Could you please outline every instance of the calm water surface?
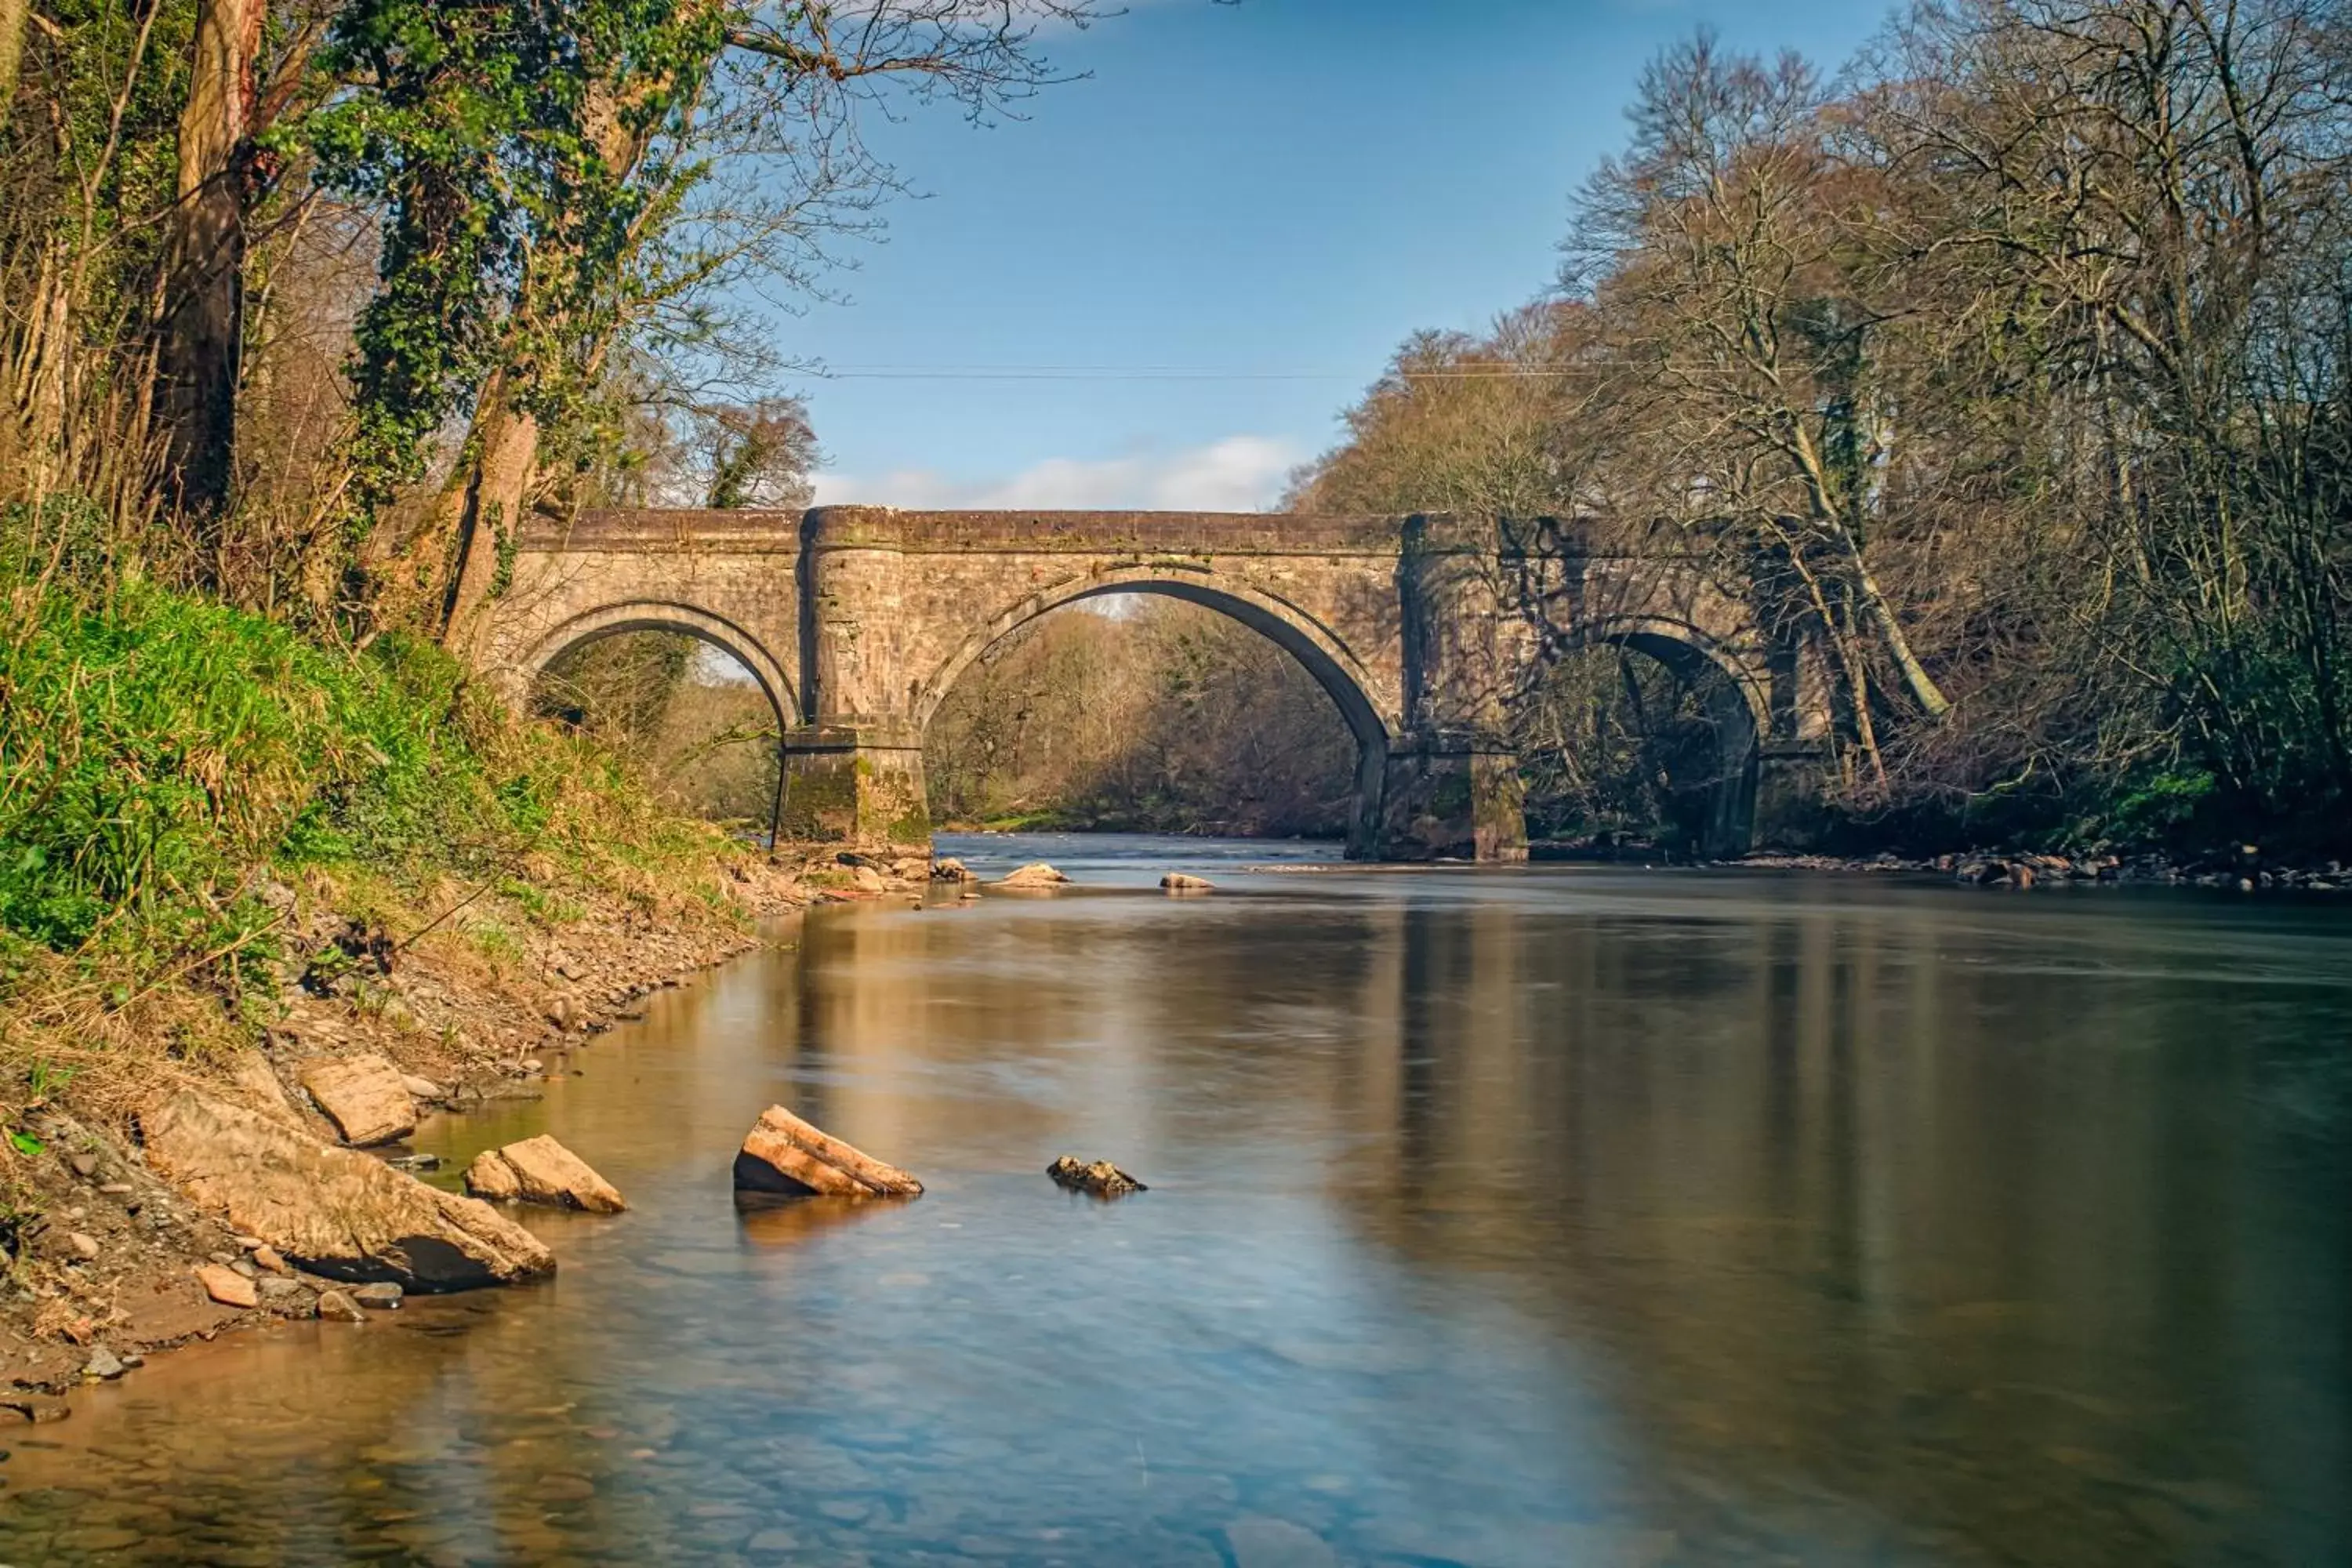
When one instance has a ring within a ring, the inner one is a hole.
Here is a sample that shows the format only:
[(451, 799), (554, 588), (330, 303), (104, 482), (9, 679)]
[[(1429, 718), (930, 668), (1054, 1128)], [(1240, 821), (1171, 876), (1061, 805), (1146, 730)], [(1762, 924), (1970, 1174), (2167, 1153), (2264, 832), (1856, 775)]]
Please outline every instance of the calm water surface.
[[(1244, 865), (1322, 851), (1178, 840), (1026, 838), (943, 844), (981, 867), (1050, 857), (1087, 890), (909, 912), (844, 909), (810, 919), (796, 950), (755, 956), (655, 1001), (646, 1018), (587, 1046), (541, 1103), (426, 1126), (416, 1142), (460, 1163), (479, 1147), (549, 1130), (614, 1179), (636, 1206), (616, 1220), (530, 1215), (564, 1260), (553, 1285), (415, 1306), (362, 1327), (304, 1323), (176, 1354), (82, 1396), (69, 1423), (0, 1434), (0, 1558), (9, 1562), (1326, 1564), (2336, 1563), (2352, 1552), (2352, 909), (2105, 889), (2008, 896), (1861, 878), (1573, 868), (1245, 873)], [(736, 1212), (727, 1175), (734, 1143), (772, 1100), (926, 1177), (919, 1202)], [(1153, 1188), (1116, 1206), (1063, 1195), (1042, 1173), (1063, 1152), (1117, 1158)], [(1218, 895), (1171, 900), (1149, 890), (1163, 868), (1207, 871)]]

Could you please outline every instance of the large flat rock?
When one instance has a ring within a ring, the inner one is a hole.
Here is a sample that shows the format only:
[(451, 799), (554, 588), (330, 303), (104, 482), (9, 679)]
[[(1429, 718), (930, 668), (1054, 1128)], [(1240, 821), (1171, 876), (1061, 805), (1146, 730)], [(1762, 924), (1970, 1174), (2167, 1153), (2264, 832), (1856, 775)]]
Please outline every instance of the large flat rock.
[(233, 1230), (259, 1238), (292, 1263), (324, 1277), (358, 1281), (394, 1281), (420, 1291), (446, 1290), (531, 1279), (553, 1272), (556, 1259), (540, 1240), (480, 1201), (443, 1192), (362, 1152), (320, 1144), (313, 1136), (226, 1101), (184, 1089), (141, 1115), (149, 1163), (195, 1203), (224, 1216)]
[(373, 1054), (337, 1058), (315, 1058), (302, 1063), (299, 1073), (300, 1083), (333, 1123), (346, 1142), (357, 1147), (383, 1143), (404, 1137), (415, 1130), (417, 1114), (404, 1074), (388, 1059)]

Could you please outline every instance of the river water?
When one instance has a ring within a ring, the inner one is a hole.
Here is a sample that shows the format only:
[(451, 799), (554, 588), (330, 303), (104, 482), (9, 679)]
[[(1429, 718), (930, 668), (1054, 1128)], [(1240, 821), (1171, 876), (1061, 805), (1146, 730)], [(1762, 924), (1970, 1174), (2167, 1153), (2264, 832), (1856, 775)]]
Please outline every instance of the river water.
[[(541, 1102), (427, 1124), (415, 1142), (459, 1165), (478, 1148), (548, 1130), (615, 1181), (635, 1206), (617, 1219), (530, 1213), (563, 1261), (550, 1286), (415, 1304), (364, 1325), (293, 1324), (173, 1354), (81, 1396), (68, 1423), (0, 1434), (0, 1559), (9, 1563), (671, 1563), (1496, 1565), (1725, 1563), (2319, 1564), (2352, 1556), (2352, 908), (2119, 889), (2003, 894), (1864, 877), (1604, 868), (1245, 870), (1323, 847), (1029, 837), (942, 843), (983, 869), (1048, 857), (1081, 879), (1075, 891), (927, 909), (822, 910), (796, 942), (655, 998), (646, 1016), (583, 1047)], [(928, 1181), (919, 1201), (736, 1211), (727, 1173), (735, 1142), (777, 1100)], [(1152, 1188), (1114, 1205), (1062, 1194), (1043, 1173), (1060, 1152), (1113, 1157)], [(1214, 896), (1171, 900), (1150, 889), (1169, 868), (1213, 876)]]

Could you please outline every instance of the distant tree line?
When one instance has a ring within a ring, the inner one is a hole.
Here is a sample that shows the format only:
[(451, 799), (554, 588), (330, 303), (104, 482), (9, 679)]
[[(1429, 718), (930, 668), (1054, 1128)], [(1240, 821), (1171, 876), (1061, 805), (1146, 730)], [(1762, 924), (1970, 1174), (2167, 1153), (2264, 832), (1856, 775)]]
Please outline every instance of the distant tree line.
[(1217, 612), (1178, 600), (1140, 594), (1110, 601), (1114, 615), (1083, 605), (1056, 610), (1005, 637), (964, 672), (927, 731), (925, 760), (933, 817), (941, 824), (1284, 836), (1344, 837), (1351, 814), (1357, 746), (1335, 705), (1301, 665), (1263, 635)]
[[(2336, 0), (1959, 0), (1912, 9), (1832, 81), (1797, 58), (1748, 58), (1701, 35), (1659, 57), (1640, 81), (1627, 143), (1576, 199), (1559, 288), (1480, 334), (1420, 333), (1347, 417), (1348, 439), (1300, 475), (1289, 501), (1302, 510), (1441, 510), (1581, 518), (1611, 543), (1685, 551), (1827, 652), (1841, 810), (1851, 833), (1886, 841), (2035, 837), (2141, 842), (2265, 834), (2314, 848), (2352, 843), (2352, 10)], [(1601, 648), (1521, 704), (1521, 747), (1534, 773), (1568, 784), (1568, 816), (1651, 788), (1688, 709), (1622, 700), (1624, 653)]]

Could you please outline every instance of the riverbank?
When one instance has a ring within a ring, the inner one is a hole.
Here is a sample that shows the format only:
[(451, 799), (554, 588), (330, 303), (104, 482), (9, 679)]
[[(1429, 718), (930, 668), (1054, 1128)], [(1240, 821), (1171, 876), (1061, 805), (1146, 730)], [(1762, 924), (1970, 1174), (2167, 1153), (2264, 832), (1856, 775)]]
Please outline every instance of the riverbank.
[[(338, 1144), (337, 1131), (300, 1089), (304, 1068), (323, 1058), (380, 1056), (410, 1079), (418, 1110), (457, 1110), (540, 1094), (538, 1084), (641, 998), (758, 945), (757, 921), (801, 910), (814, 895), (799, 865), (731, 854), (713, 863), (709, 896), (646, 897), (646, 891), (509, 879), (497, 889), (436, 889), (441, 897), (356, 916), (353, 889), (321, 877), (304, 889), (279, 888), (285, 934), (276, 997), (247, 1005), (268, 1017), (243, 1040), (224, 1030), (186, 1051), (147, 1055), (80, 1074), (105, 1047), (57, 1019), (47, 1058), (59, 1087), (16, 1110), (6, 1162), (8, 1271), (0, 1301), (0, 1415), (52, 1414), (30, 1391), (52, 1393), (89, 1377), (114, 1377), (155, 1351), (272, 1318), (313, 1316), (331, 1280), (271, 1263), (152, 1170), (138, 1142), (141, 1113), (182, 1089), (243, 1109), (292, 1116), (320, 1145)], [(207, 1261), (270, 1285), (249, 1308), (213, 1300), (194, 1273)]]
[(2267, 855), (2257, 846), (2243, 846), (2231, 852), (2176, 856), (2152, 852), (2061, 854), (1996, 848), (1912, 858), (1888, 852), (1854, 856), (1761, 851), (1726, 859), (1693, 862), (1648, 843), (1602, 844), (1580, 841), (1538, 841), (1530, 846), (1531, 861), (1627, 865), (1701, 864), (1727, 868), (1945, 876), (1966, 885), (2018, 889), (2079, 884), (2125, 884), (2266, 891), (2339, 892), (2352, 890), (2352, 868), (2338, 859), (2284, 859)]
[[(452, 889), (362, 918), (353, 889), (321, 877), (304, 889), (278, 887), (285, 931), (278, 992), (249, 1039), (212, 1037), (199, 1049), (140, 1058), (91, 1076), (69, 1072), (100, 1048), (53, 1039), (48, 1056), (59, 1087), (16, 1110), (5, 1160), (7, 1277), (0, 1289), (0, 1419), (48, 1419), (63, 1413), (53, 1395), (85, 1380), (119, 1377), (155, 1352), (277, 1319), (314, 1317), (335, 1281), (277, 1259), (191, 1202), (151, 1168), (138, 1138), (141, 1113), (182, 1089), (245, 1110), (293, 1118), (321, 1146), (339, 1144), (338, 1131), (301, 1089), (306, 1068), (323, 1059), (380, 1057), (410, 1079), (417, 1110), (463, 1110), (538, 1095), (581, 1048), (649, 995), (760, 945), (759, 922), (821, 902), (911, 889), (927, 865), (848, 866), (825, 854), (761, 857), (727, 850), (712, 859), (710, 884), (649, 898), (647, 891), (509, 879), (494, 890)], [(254, 1306), (215, 1300), (194, 1274), (205, 1263), (226, 1267), (256, 1283)]]

